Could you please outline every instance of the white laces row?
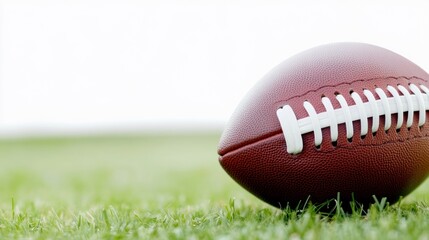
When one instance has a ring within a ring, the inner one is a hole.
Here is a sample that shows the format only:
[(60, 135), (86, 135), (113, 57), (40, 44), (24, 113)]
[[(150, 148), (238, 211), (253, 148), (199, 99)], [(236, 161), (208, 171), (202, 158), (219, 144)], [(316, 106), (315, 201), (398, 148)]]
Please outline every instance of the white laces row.
[(322, 97), (321, 101), (326, 111), (317, 113), (313, 105), (306, 100), (303, 105), (309, 116), (298, 120), (293, 110), (288, 104), (277, 110), (277, 115), (281, 125), (284, 136), (286, 140), (287, 150), (289, 154), (297, 154), (301, 152), (303, 148), (302, 134), (314, 132), (314, 142), (315, 146), (320, 146), (322, 142), (322, 129), (329, 127), (330, 131), (331, 142), (336, 142), (338, 138), (338, 125), (345, 123), (347, 139), (352, 139), (354, 132), (353, 125), (353, 121), (360, 120), (360, 136), (366, 136), (368, 133), (368, 118), (372, 118), (372, 125), (371, 130), (373, 134), (379, 130), (379, 117), (384, 115), (384, 130), (386, 131), (391, 127), (392, 123), (391, 118), (392, 114), (397, 114), (396, 130), (402, 127), (404, 119), (404, 113), (407, 113), (407, 118), (406, 125), (409, 129), (413, 123), (413, 115), (415, 111), (419, 113), (418, 125), (421, 126), (426, 122), (426, 110), (429, 110), (429, 90), (426, 86), (410, 84), (409, 87), (411, 94), (403, 85), (398, 85), (397, 89), (391, 86), (387, 86), (387, 91), (392, 95), (389, 98), (381, 88), (375, 88), (375, 92), (380, 99), (375, 98), (374, 93), (368, 90), (364, 90), (363, 95), (369, 100), (365, 103), (357, 92), (352, 92), (351, 96), (356, 105), (348, 105), (344, 96), (340, 94), (336, 95), (336, 99), (339, 103), (341, 107), (335, 110), (330, 99), (326, 97)]

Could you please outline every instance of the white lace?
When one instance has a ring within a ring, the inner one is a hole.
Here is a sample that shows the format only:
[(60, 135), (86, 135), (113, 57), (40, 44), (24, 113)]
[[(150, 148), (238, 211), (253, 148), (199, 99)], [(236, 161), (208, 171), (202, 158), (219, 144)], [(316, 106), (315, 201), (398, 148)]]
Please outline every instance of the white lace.
[(343, 95), (339, 94), (335, 96), (340, 105), (340, 108), (334, 109), (330, 99), (323, 96), (321, 100), (326, 111), (317, 113), (314, 107), (310, 102), (306, 101), (302, 104), (309, 116), (298, 120), (293, 110), (288, 104), (277, 110), (277, 114), (286, 142), (288, 154), (297, 154), (301, 152), (303, 148), (302, 134), (314, 132), (314, 143), (316, 147), (320, 146), (322, 142), (322, 129), (329, 127), (330, 131), (331, 142), (336, 142), (338, 138), (338, 125), (345, 123), (347, 139), (351, 139), (354, 133), (353, 122), (359, 120), (360, 124), (360, 136), (364, 136), (368, 134), (368, 118), (372, 118), (372, 133), (378, 132), (379, 124), (379, 117), (384, 115), (384, 130), (386, 131), (391, 128), (392, 123), (391, 118), (392, 114), (397, 114), (396, 130), (402, 127), (404, 118), (403, 115), (407, 111), (407, 118), (406, 127), (411, 128), (413, 121), (413, 117), (414, 111), (418, 111), (419, 115), (418, 126), (424, 125), (426, 121), (426, 111), (429, 110), (429, 90), (426, 86), (410, 84), (409, 87), (411, 93), (403, 86), (399, 85), (395, 88), (391, 86), (387, 86), (387, 91), (392, 95), (389, 98), (381, 88), (375, 88), (375, 92), (380, 99), (375, 98), (374, 93), (368, 90), (364, 90), (363, 95), (369, 100), (365, 103), (357, 92), (352, 92), (351, 96), (356, 105), (348, 105)]

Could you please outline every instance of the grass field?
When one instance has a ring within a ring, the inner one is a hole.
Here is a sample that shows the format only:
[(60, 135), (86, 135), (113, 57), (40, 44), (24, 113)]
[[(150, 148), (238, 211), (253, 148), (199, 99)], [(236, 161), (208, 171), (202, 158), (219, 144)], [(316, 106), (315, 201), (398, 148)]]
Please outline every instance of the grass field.
[(294, 239), (429, 239), (429, 180), (399, 204), (387, 207), (380, 204), (372, 206), (367, 215), (358, 213), (346, 215), (339, 211), (330, 217), (318, 213), (312, 208), (302, 211), (287, 210), (281, 211), (264, 204), (234, 183), (217, 162), (216, 147), (219, 136), (215, 134), (119, 136), (0, 140), (0, 239), (17, 238), (44, 239), (48, 238), (87, 239), (124, 239), (132, 238), (155, 239), (265, 239), (289, 238)]

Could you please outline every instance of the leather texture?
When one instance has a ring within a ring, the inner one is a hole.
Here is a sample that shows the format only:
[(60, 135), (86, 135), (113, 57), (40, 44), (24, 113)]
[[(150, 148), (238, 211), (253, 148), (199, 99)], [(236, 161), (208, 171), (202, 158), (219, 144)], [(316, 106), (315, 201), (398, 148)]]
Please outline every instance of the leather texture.
[(413, 126), (409, 129), (404, 125), (408, 115), (404, 113), (404, 123), (399, 131), (395, 130), (397, 115), (393, 115), (391, 128), (384, 132), (384, 116), (380, 117), (380, 125), (377, 134), (371, 134), (372, 118), (369, 119), (368, 135), (361, 137), (359, 121), (354, 121), (354, 134), (352, 139), (347, 139), (344, 123), (338, 126), (339, 136), (335, 147), (331, 142), (329, 128), (322, 129), (323, 141), (319, 149), (315, 147), (313, 133), (303, 134), (304, 149), (300, 154), (292, 155), (287, 153), (286, 144), (276, 113), (277, 109), (287, 104), (293, 108), (298, 119), (309, 116), (303, 106), (303, 101), (309, 101), (318, 112), (326, 111), (320, 99), (324, 96), (329, 98), (335, 108), (340, 108), (339, 102), (335, 99), (335, 95), (342, 94), (350, 106), (355, 104), (349, 93), (354, 92), (359, 94), (364, 102), (368, 101), (362, 91), (368, 89), (379, 99), (374, 90), (378, 87), (384, 90), (387, 96), (392, 96), (387, 90), (388, 85), (395, 87), (399, 84), (407, 88), (409, 84), (424, 85), (429, 88), (429, 77), (426, 72), (413, 63), (401, 56), (388, 50), (368, 44), (356, 43), (336, 43), (313, 48), (284, 61), (263, 78), (247, 95), (237, 108), (226, 127), (219, 144), (218, 151), (220, 163), (229, 175), (245, 188), (258, 197), (276, 207), (295, 206), (309, 197), (316, 204), (336, 197), (339, 191), (343, 200), (348, 201), (353, 198), (365, 205), (372, 201), (372, 195), (379, 197), (387, 197), (389, 202), (393, 203), (413, 190), (426, 178), (429, 172), (429, 113), (426, 112), (426, 123), (422, 127), (418, 127), (418, 112), (414, 113)]

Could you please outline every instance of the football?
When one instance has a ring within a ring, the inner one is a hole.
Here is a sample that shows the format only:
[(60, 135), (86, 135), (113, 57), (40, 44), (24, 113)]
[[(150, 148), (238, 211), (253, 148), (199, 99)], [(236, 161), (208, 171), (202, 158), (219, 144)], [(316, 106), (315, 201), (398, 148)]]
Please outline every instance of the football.
[(354, 201), (366, 207), (377, 199), (386, 198), (391, 205), (411, 192), (425, 180), (429, 172), (429, 75), (414, 63), (387, 49), (363, 43), (334, 43), (309, 49), (286, 60), (274, 68), (253, 87), (236, 109), (226, 126), (219, 143), (218, 150), (220, 164), (229, 175), (244, 188), (262, 200), (278, 208), (295, 207), (309, 201), (315, 204), (322, 204), (339, 196), (343, 204)]

